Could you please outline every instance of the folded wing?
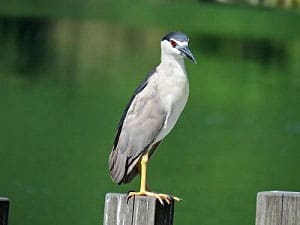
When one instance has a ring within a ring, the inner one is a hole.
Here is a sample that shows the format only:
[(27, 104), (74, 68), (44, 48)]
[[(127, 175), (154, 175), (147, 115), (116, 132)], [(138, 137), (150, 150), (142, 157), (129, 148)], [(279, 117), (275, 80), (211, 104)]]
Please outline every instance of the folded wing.
[(132, 97), (125, 110), (121, 119), (118, 129), (113, 148), (109, 158), (109, 166), (112, 179), (118, 184), (130, 182), (135, 177), (138, 172), (136, 166), (142, 155), (152, 147), (157, 147), (158, 144), (154, 142), (156, 138), (159, 134), (164, 124), (167, 114), (160, 105), (160, 100), (157, 91), (157, 74), (153, 70), (139, 86)]

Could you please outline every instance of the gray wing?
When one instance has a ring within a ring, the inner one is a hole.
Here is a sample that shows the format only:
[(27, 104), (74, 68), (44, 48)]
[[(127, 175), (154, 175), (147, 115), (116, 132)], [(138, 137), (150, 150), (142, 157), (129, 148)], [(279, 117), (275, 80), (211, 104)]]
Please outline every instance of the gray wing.
[(146, 151), (153, 145), (155, 140), (164, 124), (167, 113), (162, 108), (159, 103), (159, 97), (157, 91), (157, 73), (154, 71), (147, 76), (145, 80), (141, 83), (131, 99), (124, 112), (119, 125), (113, 148), (109, 158), (109, 166), (112, 179), (119, 184), (128, 182), (135, 177), (137, 170), (136, 165), (143, 154)]

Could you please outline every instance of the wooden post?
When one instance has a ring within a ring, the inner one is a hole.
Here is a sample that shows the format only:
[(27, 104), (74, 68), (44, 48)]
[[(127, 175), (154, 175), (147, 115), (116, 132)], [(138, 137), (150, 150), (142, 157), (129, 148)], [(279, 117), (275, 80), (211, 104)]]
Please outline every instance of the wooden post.
[(9, 206), (9, 199), (1, 197), (0, 198), (0, 225), (6, 225), (8, 224), (8, 220)]
[(166, 202), (163, 207), (156, 198), (152, 197), (146, 197), (142, 196), (132, 197), (128, 199), (126, 198), (126, 194), (108, 193), (107, 192), (105, 200), (104, 219), (103, 225), (173, 225), (174, 206), (174, 202), (173, 200), (169, 206)]
[(300, 192), (271, 191), (265, 192), (259, 192), (257, 195), (256, 221), (256, 225), (300, 225)]

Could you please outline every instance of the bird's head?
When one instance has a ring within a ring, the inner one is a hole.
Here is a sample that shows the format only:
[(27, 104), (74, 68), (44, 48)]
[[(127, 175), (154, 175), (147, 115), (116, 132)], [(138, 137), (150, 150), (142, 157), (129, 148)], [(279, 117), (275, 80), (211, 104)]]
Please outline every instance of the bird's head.
[(164, 36), (161, 42), (161, 46), (162, 56), (167, 57), (183, 58), (187, 58), (191, 60), (192, 62), (196, 63), (196, 61), (192, 53), (188, 47), (189, 43), (189, 39), (187, 35), (181, 32), (170, 32)]

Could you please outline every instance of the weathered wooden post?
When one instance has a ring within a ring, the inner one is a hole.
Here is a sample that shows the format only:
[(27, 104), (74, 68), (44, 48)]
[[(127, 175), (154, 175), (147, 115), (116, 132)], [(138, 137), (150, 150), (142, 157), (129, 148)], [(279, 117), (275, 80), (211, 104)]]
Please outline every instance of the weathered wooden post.
[(0, 225), (6, 225), (8, 224), (8, 220), (9, 206), (9, 199), (1, 197), (0, 198)]
[(146, 197), (140, 196), (136, 197), (126, 198), (126, 194), (108, 193), (105, 198), (104, 220), (103, 225), (173, 225), (174, 206), (174, 202), (173, 200), (169, 206), (166, 202), (163, 206), (156, 198), (152, 197)]
[(256, 225), (300, 225), (300, 192), (273, 191), (269, 191), (265, 192), (259, 192), (257, 195), (256, 221)]

